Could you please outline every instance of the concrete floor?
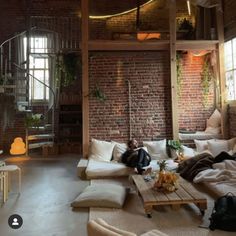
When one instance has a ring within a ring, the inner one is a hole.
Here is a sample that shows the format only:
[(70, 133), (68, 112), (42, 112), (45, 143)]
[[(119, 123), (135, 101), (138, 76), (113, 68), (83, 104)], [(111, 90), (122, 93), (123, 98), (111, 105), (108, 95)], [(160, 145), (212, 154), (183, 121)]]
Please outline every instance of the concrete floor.
[[(64, 155), (59, 158), (53, 157), (45, 161), (38, 159), (14, 162), (22, 169), (22, 191), (20, 195), (17, 194), (17, 175), (14, 174), (12, 180), (13, 184), (8, 200), (0, 209), (0, 236), (82, 236), (86, 236), (86, 227), (88, 219), (88, 209), (79, 209), (79, 211), (72, 211), (70, 204), (73, 200), (89, 183), (88, 181), (80, 181), (76, 175), (76, 167), (79, 157), (75, 155)], [(23, 220), (23, 226), (19, 229), (11, 229), (8, 225), (8, 217), (13, 214), (18, 214), (22, 216)]]

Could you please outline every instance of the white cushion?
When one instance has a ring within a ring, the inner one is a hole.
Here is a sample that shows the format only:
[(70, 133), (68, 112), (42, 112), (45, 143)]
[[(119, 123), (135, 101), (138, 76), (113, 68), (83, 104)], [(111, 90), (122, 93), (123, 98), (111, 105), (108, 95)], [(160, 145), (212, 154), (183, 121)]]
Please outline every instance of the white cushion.
[(215, 110), (208, 120), (207, 121), (207, 127), (220, 127), (221, 125), (221, 114), (216, 108)]
[(159, 160), (161, 159), (165, 159), (169, 156), (167, 156), (166, 147), (166, 139), (158, 141), (143, 141), (144, 148), (145, 147), (147, 147), (148, 152), (152, 158), (153, 159)]
[(105, 177), (110, 177), (127, 176), (131, 174), (134, 174), (134, 168), (127, 167), (125, 164), (111, 161), (112, 162), (106, 162), (90, 159), (87, 166), (85, 173), (87, 178), (90, 179)]
[(126, 143), (120, 143), (113, 141), (111, 142), (115, 144), (113, 151), (113, 160), (119, 162), (121, 162), (121, 158), (122, 154), (126, 151), (128, 147)]
[(127, 192), (127, 188), (123, 186), (117, 184), (113, 184), (102, 183), (98, 184), (91, 185), (85, 188), (83, 192), (72, 202), (71, 206), (74, 207), (99, 207), (118, 208), (122, 208), (123, 205), (126, 197)]
[(141, 236), (168, 236), (168, 235), (158, 230), (154, 229), (155, 230), (152, 230), (140, 235)]
[(95, 221), (93, 220), (91, 220), (88, 222), (87, 229), (88, 236), (121, 236), (121, 235), (115, 232), (113, 232), (110, 230), (102, 226)]
[(207, 140), (208, 146), (208, 148), (210, 152), (211, 152), (214, 157), (218, 155), (219, 154), (224, 151), (227, 152), (229, 151), (228, 141), (226, 140), (209, 140), (208, 142)]
[(236, 145), (236, 138), (232, 138), (228, 140), (229, 149), (232, 150), (233, 150), (235, 145)]
[[(175, 160), (169, 158), (169, 159), (166, 160), (166, 170), (171, 171), (175, 171), (178, 167), (178, 163), (174, 161)], [(149, 166), (143, 168), (146, 169), (151, 167), (154, 172), (159, 170), (159, 164), (156, 163), (160, 161), (154, 160), (152, 160)]]
[(134, 233), (123, 230), (120, 229), (114, 226), (110, 225), (102, 219), (100, 218), (96, 218), (98, 219), (93, 220), (101, 226), (112, 232), (116, 233), (123, 236), (136, 236), (136, 234)]
[(207, 141), (209, 140), (196, 140), (195, 138), (194, 142), (196, 147), (196, 151), (199, 153), (200, 153), (208, 149), (208, 145)]
[(89, 159), (93, 159), (102, 161), (106, 161), (109, 162), (112, 158), (113, 149), (115, 145), (115, 143), (113, 143), (105, 141), (100, 140), (92, 139), (90, 152)]
[(184, 145), (182, 145), (183, 152), (182, 150), (184, 157), (189, 158), (190, 158), (196, 155), (195, 151), (193, 151), (195, 150)]
[(216, 134), (214, 135), (219, 134), (221, 133), (221, 127), (214, 127), (208, 126), (205, 131), (207, 133), (212, 134)]
[(236, 143), (235, 145), (232, 151), (233, 151), (233, 154), (236, 153)]

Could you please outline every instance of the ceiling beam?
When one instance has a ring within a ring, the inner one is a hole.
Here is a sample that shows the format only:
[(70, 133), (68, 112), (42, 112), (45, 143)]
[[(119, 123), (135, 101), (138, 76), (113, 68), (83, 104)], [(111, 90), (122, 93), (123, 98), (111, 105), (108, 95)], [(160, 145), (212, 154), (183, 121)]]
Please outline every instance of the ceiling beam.
[(148, 41), (135, 41), (107, 40), (90, 40), (88, 43), (88, 50), (93, 51), (142, 51), (149, 50), (153, 51), (160, 50), (169, 50), (169, 42), (168, 40)]
[(176, 43), (176, 50), (209, 50), (217, 50), (218, 40), (185, 40), (177, 40)]

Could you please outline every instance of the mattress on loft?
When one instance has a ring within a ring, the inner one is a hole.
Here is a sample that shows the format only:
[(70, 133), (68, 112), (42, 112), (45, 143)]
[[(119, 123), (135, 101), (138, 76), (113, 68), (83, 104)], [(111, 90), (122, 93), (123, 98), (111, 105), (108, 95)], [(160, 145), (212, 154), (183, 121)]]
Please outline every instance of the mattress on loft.
[(196, 139), (200, 140), (217, 139), (221, 139), (222, 137), (222, 135), (220, 134), (213, 134), (207, 133), (203, 131), (197, 131), (194, 133), (179, 133), (179, 139), (182, 140), (192, 140)]

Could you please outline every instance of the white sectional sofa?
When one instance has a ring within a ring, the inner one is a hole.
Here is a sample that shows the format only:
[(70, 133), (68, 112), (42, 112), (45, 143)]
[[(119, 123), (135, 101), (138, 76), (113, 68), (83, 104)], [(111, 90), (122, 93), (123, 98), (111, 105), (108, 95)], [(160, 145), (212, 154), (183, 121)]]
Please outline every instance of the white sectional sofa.
[[(121, 163), (121, 156), (127, 149), (127, 145), (124, 143), (113, 142), (115, 141), (110, 142), (99, 140), (93, 139), (90, 148), (90, 153), (88, 159), (81, 159), (77, 165), (78, 175), (81, 178), (86, 179), (115, 177), (128, 176), (134, 173), (134, 169), (126, 166), (125, 164)], [(143, 142), (144, 147), (143, 148), (147, 150), (152, 157), (152, 160), (149, 166), (145, 167), (146, 168), (151, 167), (153, 171), (158, 170), (159, 166), (157, 162), (163, 159), (167, 159), (167, 169), (172, 170), (177, 168), (178, 164), (173, 161), (173, 159), (169, 158), (166, 153), (166, 139), (158, 141), (149, 141)]]

